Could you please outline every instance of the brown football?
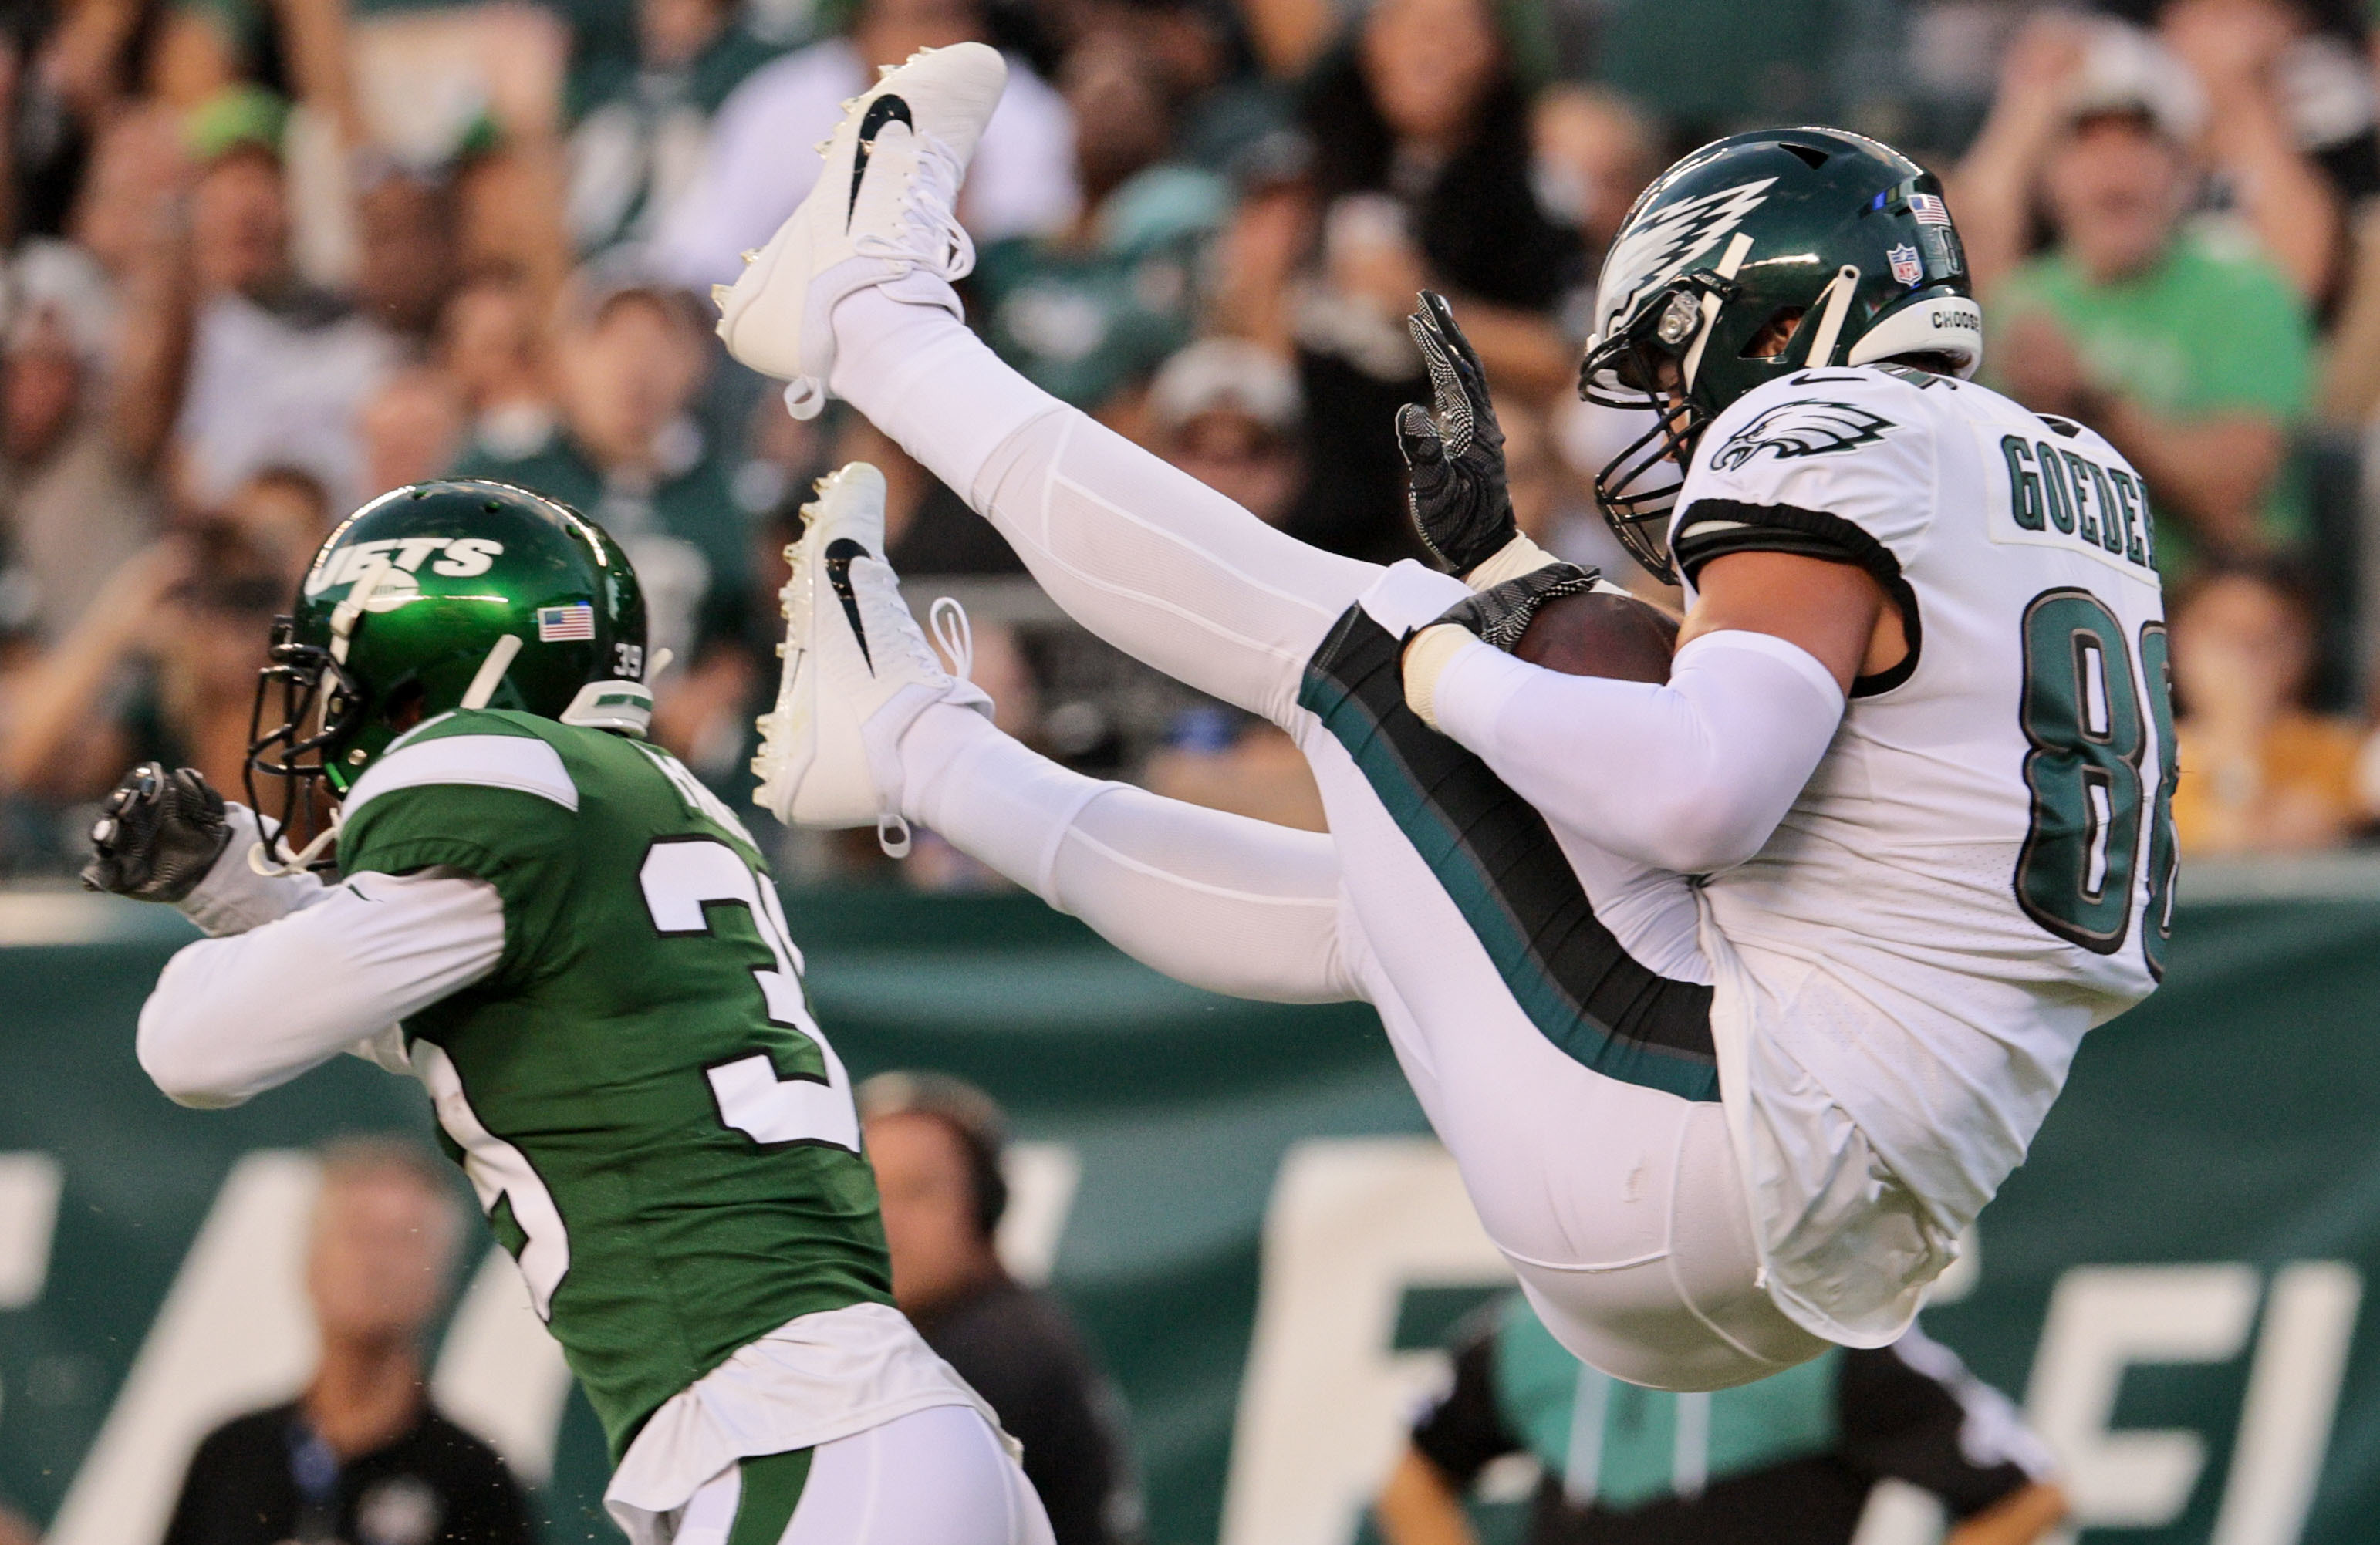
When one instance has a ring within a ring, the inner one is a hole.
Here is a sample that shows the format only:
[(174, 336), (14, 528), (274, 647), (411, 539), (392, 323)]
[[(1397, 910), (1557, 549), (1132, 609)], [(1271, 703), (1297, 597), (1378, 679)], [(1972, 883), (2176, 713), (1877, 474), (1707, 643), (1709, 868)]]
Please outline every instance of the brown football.
[(1667, 682), (1678, 628), (1676, 621), (1653, 606), (1631, 597), (1601, 592), (1587, 592), (1555, 598), (1539, 610), (1514, 652), (1518, 658), (1560, 672), (1648, 682)]

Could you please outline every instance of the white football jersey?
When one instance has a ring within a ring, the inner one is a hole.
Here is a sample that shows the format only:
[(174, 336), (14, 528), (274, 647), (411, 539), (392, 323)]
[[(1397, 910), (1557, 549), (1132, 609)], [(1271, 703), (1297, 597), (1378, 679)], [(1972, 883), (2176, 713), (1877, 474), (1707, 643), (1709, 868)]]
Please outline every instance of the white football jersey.
[(2153, 990), (2168, 935), (2176, 851), (2169, 810), (2173, 757), (2166, 636), (2146, 486), (2104, 438), (1972, 384), (1896, 367), (1806, 370), (1747, 393), (1707, 428), (1681, 493), (1670, 537), (1682, 576), (1730, 550), (1794, 550), (1862, 563), (1900, 603), (1912, 651), (1905, 664), (1855, 685), (1834, 745), (1773, 837), (1751, 863), (1709, 878), (1703, 894), (1721, 992), (1714, 1011), (1722, 1076), (1779, 1298), (1833, 1334), (1867, 1341), (1907, 1316), (1964, 1229), (2023, 1156), (2084, 1034)]

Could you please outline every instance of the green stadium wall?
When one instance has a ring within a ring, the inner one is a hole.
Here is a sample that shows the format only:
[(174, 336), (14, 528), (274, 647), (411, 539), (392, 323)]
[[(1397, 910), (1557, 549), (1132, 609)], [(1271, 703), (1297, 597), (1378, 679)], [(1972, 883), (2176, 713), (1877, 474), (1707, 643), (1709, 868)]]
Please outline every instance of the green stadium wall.
[[(1269, 1007), (1220, 999), (1164, 981), (1029, 899), (843, 891), (786, 896), (820, 1017), (855, 1075), (927, 1065), (976, 1080), (1006, 1104), (1024, 1143), (1006, 1249), (1069, 1302), (1130, 1404), (1154, 1545), (1349, 1545), (1406, 1409), (1443, 1367), (1433, 1346), (1501, 1277), (1366, 1008)], [(2088, 1542), (2350, 1545), (2380, 1535), (2380, 1370), (2363, 1285), (2380, 1269), (2380, 873), (2352, 864), (2193, 886), (2161, 994), (2087, 1041), (2064, 1096), (1925, 1325), (2022, 1405), (2061, 1452)], [(230, 1409), (286, 1397), (310, 1356), (293, 1274), (316, 1144), (342, 1131), (430, 1129), (415, 1086), (348, 1058), (229, 1113), (176, 1109), (146, 1083), (131, 1049), (138, 1006), (186, 930), (169, 914), (82, 896), (0, 894), (0, 1498), (54, 1527), (53, 1545), (150, 1545), (197, 1430)], [(551, 1540), (603, 1539), (601, 1439), (481, 1233), (438, 1347), (437, 1385), (544, 1482)], [(1874, 1521), (1868, 1545), (1926, 1539), (1921, 1509)]]

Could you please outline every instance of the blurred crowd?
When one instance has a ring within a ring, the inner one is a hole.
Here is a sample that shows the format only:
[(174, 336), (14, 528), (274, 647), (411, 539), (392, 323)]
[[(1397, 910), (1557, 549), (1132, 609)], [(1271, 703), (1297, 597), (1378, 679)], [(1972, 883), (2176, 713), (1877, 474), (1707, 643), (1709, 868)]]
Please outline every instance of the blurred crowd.
[[(862, 419), (838, 412), (801, 424), (714, 343), (707, 295), (805, 194), (841, 102), (914, 49), (978, 37), (1007, 51), (1013, 74), (961, 205), (982, 255), (965, 292), (973, 322), (1022, 371), (1304, 539), (1373, 560), (1409, 556), (1390, 415), (1427, 388), (1402, 320), (1424, 284), (1450, 293), (1499, 392), (1522, 522), (1558, 553), (1623, 571), (1586, 489), (1635, 426), (1572, 396), (1593, 280), (1633, 197), (1672, 155), (1757, 123), (1827, 121), (1884, 137), (1944, 173), (1991, 326), (1986, 379), (2032, 404), (2100, 428), (2155, 490), (2186, 769), (2175, 801), (2190, 853), (2315, 849), (2359, 839), (2380, 821), (2380, 751), (2364, 695), (2380, 540), (2367, 537), (2362, 471), (2380, 401), (2380, 49), (2350, 0), (2133, 0), (2090, 9), (1994, 0), (15, 0), (0, 12), (0, 874), (66, 872), (95, 800), (133, 759), (157, 755), (238, 789), (256, 665), (315, 544), (361, 498), (447, 471), (519, 482), (586, 510), (631, 551), (673, 668), (657, 683), (656, 734), (731, 800), (747, 799), (751, 715), (771, 694), (781, 555), (811, 478), (855, 456), (887, 471), (893, 557), (920, 599), (957, 593), (976, 611), (976, 669), (1013, 730), (1071, 765), (1281, 822), (1319, 825), (1311, 782), (1279, 733), (1154, 677), (1062, 622), (985, 525)], [(765, 829), (796, 877), (858, 872), (873, 848)], [(929, 841), (907, 883), (964, 888), (990, 877)]]

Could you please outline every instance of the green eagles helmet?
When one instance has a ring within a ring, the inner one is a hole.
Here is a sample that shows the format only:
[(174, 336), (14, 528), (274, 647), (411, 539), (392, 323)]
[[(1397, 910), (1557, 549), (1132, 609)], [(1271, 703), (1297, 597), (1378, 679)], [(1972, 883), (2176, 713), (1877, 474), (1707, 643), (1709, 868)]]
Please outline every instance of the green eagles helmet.
[[(278, 620), (253, 708), (246, 783), (258, 811), (257, 773), (284, 779), (283, 832), (294, 835), (302, 822), (317, 839), (294, 856), (274, 838), (272, 857), (287, 863), (310, 858), (327, 838), (312, 801), (319, 781), (342, 795), (395, 738), (424, 719), (460, 707), (504, 707), (641, 736), (650, 718), (644, 603), (635, 573), (618, 545), (597, 525), (566, 506), (519, 487), (459, 478), (417, 484), (384, 494), (357, 510), (323, 541), (303, 582), (292, 614)], [(279, 727), (266, 729), (277, 696)]]
[(1590, 403), (1658, 414), (1657, 423), (1601, 470), (1596, 498), (1621, 542), (1658, 578), (1673, 583), (1665, 525), (1700, 431), (1732, 402), (1767, 381), (1806, 368), (1864, 364), (1916, 356), (1964, 379), (1982, 362), (1982, 327), (1962, 250), (1936, 177), (1885, 144), (1838, 129), (1808, 127), (1748, 132), (1711, 143), (1677, 163), (1640, 195), (1613, 243), (1604, 266), (1579, 392)]

